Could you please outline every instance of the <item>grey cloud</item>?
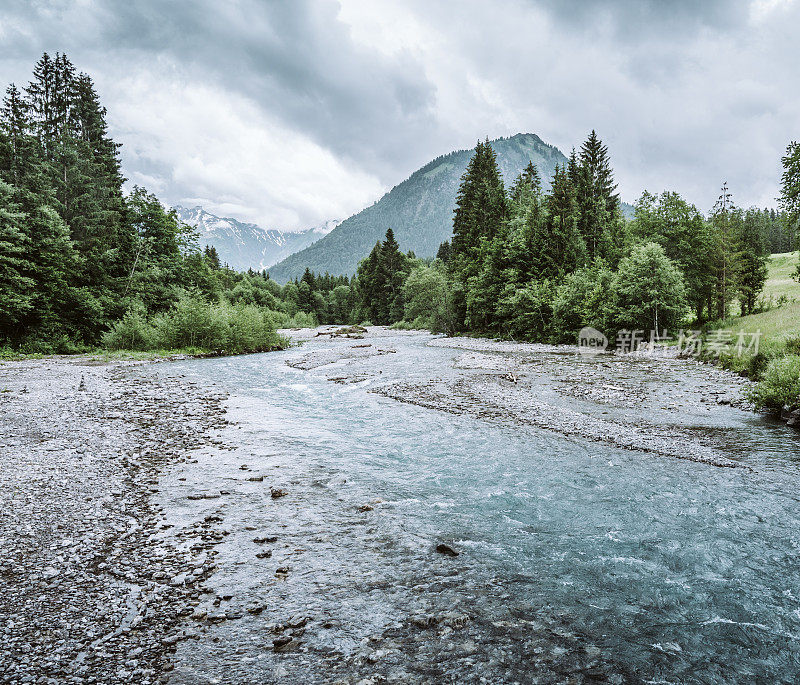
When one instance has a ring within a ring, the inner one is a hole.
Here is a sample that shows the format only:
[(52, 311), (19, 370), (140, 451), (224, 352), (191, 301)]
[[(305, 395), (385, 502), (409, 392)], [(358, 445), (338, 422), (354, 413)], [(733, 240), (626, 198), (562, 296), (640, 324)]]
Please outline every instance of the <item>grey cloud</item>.
[(615, 39), (632, 42), (647, 40), (689, 40), (699, 31), (705, 29), (717, 32), (723, 32), (742, 27), (748, 19), (749, 2), (745, 0), (611, 0), (604, 1), (580, 0), (544, 0), (544, 2), (532, 4), (547, 8), (550, 15), (562, 25), (594, 30), (610, 27)]
[[(223, 88), (244, 94), (336, 153), (382, 175), (401, 161), (417, 157), (431, 143), (438, 126), (431, 112), (436, 88), (426, 80), (422, 66), (406, 55), (391, 59), (353, 44), (346, 26), (337, 20), (338, 5), (333, 1), (256, 2), (222, 3), (211, 1), (186, 3), (153, 0), (136, 3), (103, 1), (84, 7), (64, 2), (15, 6), (15, 10), (2, 12), (16, 37), (9, 49), (32, 60), (41, 50), (64, 50), (77, 57), (88, 52), (126, 52), (133, 61), (141, 56), (165, 55), (192, 72), (197, 80), (214, 80)], [(64, 31), (65, 26), (76, 28), (88, 18), (93, 32)], [(397, 131), (399, 135), (386, 135), (386, 130)]]
[[(624, 196), (631, 201), (643, 189), (675, 188), (706, 209), (720, 180), (729, 180), (743, 202), (770, 202), (777, 190), (776, 163), (787, 141), (797, 136), (800, 49), (794, 35), (800, 19), (800, 0), (767, 9), (764, 20), (753, 21), (753, 2), (742, 0), (611, 0), (602, 3), (574, 0), (432, 3), (428, 0), (386, 0), (349, 9), (356, 22), (370, 12), (398, 44), (389, 50), (378, 37), (370, 43), (343, 19), (335, 0), (280, 2), (182, 2), (99, 0), (93, 3), (44, 1), (4, 3), (0, 11), (1, 67), (5, 81), (25, 79), (41, 51), (67, 51), (77, 65), (106, 83), (143, 64), (157, 92), (160, 80), (205, 86), (220, 99), (253, 102), (264, 117), (337, 158), (365, 187), (392, 186), (430, 158), (483, 137), (530, 131), (567, 151), (595, 127), (610, 146)], [(197, 197), (190, 180), (212, 195), (215, 180), (237, 166), (237, 157), (213, 160), (217, 168), (197, 180), (176, 147), (160, 150), (136, 138), (135, 121), (127, 121), (126, 136), (141, 144), (127, 162), (131, 177), (160, 178), (168, 198)], [(333, 188), (318, 187), (318, 194), (279, 187), (268, 189), (276, 199), (264, 205), (254, 168), (235, 197), (231, 181), (218, 191), (229, 201), (286, 213), (290, 200), (308, 205), (296, 207), (298, 221), (321, 220), (334, 204)], [(408, 17), (407, 38), (389, 23), (396, 16)], [(205, 121), (199, 114), (194, 126), (225, 126), (225, 120)], [(185, 169), (181, 182), (169, 178), (169, 166)], [(317, 161), (311, 157), (296, 163), (314, 167)], [(263, 159), (264, 172), (275, 160)], [(200, 142), (192, 154), (202, 154)]]

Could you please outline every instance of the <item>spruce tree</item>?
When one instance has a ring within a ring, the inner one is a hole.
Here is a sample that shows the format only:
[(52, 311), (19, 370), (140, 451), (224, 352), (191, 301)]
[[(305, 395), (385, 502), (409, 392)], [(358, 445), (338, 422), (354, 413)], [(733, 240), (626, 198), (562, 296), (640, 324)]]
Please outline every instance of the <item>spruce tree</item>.
[(527, 166), (516, 178), (509, 192), (509, 199), (511, 206), (520, 204), (525, 201), (525, 196), (530, 193), (537, 194), (541, 193), (541, 180), (538, 171), (533, 163), (529, 161)]
[(380, 311), (379, 322), (386, 325), (402, 320), (404, 312), (403, 285), (409, 271), (408, 264), (408, 257), (401, 252), (391, 227), (386, 232), (386, 236), (381, 248), (378, 271), (379, 275), (380, 293), (379, 303)]
[(491, 239), (507, 216), (507, 201), (495, 153), (487, 139), (485, 142), (479, 142), (464, 174), (457, 194), (453, 225), (452, 256), (464, 256), (471, 260), (476, 258), (481, 238)]
[(446, 264), (450, 258), (451, 252), (451, 244), (449, 240), (442, 242), (437, 251), (436, 258)]
[(380, 290), (378, 274), (381, 251), (381, 242), (377, 241), (370, 254), (359, 263), (356, 280), (360, 312), (360, 318), (369, 320), (374, 324), (380, 308), (379, 300)]
[(448, 264), (449, 271), (454, 282), (452, 289), (454, 322), (457, 329), (462, 330), (467, 322), (467, 304), (470, 288), (482, 268), (484, 259), (490, 249), (493, 239), (501, 232), (508, 215), (508, 202), (494, 152), (487, 140), (479, 142), (463, 176), (456, 200), (450, 258)]
[(21, 334), (20, 328), (27, 314), (33, 307), (35, 292), (35, 281), (29, 276), (35, 271), (28, 254), (29, 241), (25, 233), (26, 216), (13, 201), (14, 189), (7, 183), (0, 181), (0, 341), (6, 343), (19, 341)]
[(576, 192), (576, 199), (578, 210), (578, 229), (583, 237), (591, 260), (600, 257), (616, 262), (620, 256), (622, 245), (622, 219), (618, 216), (619, 200), (607, 150), (593, 129), (581, 149), (577, 163), (574, 152), (568, 170), (568, 175)]
[(738, 214), (733, 204), (732, 195), (725, 182), (721, 189), (721, 193), (713, 210), (709, 223), (712, 230), (712, 266), (715, 279), (714, 289), (709, 308), (713, 312), (716, 319), (723, 320), (728, 316), (728, 309), (738, 290), (738, 282), (741, 265), (741, 253), (736, 226)]
[(540, 278), (556, 279), (582, 266), (587, 261), (587, 249), (583, 238), (578, 230), (579, 215), (575, 189), (569, 177), (569, 173), (557, 166), (551, 186), (551, 192), (547, 199), (547, 216), (545, 221), (538, 221), (530, 226), (530, 247), (535, 277)]

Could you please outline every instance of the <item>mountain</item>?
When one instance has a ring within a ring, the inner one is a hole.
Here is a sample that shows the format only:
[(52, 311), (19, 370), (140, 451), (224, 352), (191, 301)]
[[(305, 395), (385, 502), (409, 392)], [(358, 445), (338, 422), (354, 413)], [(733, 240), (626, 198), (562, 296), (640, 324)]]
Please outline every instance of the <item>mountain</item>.
[[(281, 283), (301, 275), (307, 267), (316, 272), (329, 272), (333, 274), (351, 274), (355, 272), (359, 261), (369, 253), (376, 241), (383, 238), (387, 228), (391, 227), (403, 251), (413, 250), (418, 257), (434, 256), (440, 244), (451, 237), (453, 212), (457, 190), (473, 150), (459, 150), (434, 159), (387, 193), (377, 202), (344, 221), (328, 234), (269, 269), (271, 277)], [(535, 164), (547, 189), (556, 165), (565, 165), (568, 160), (556, 147), (546, 144), (535, 134), (518, 134), (509, 138), (501, 138), (491, 142), (507, 187), (511, 184), (518, 173), (531, 161)]]
[(286, 257), (308, 246), (335, 228), (341, 222), (335, 221), (328, 221), (318, 226), (297, 232), (285, 232), (275, 229), (264, 229), (254, 224), (242, 222), (229, 217), (219, 217), (198, 206), (188, 209), (178, 205), (175, 209), (180, 220), (198, 229), (200, 246), (212, 245), (216, 248), (221, 261), (238, 270), (245, 270), (249, 268), (260, 270), (270, 267)]

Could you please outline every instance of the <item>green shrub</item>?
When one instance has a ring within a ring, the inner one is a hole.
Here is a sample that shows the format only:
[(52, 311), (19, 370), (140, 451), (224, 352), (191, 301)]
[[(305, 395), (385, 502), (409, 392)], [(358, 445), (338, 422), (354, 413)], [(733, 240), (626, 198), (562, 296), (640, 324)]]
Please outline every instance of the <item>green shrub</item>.
[(129, 309), (120, 321), (116, 322), (103, 338), (103, 343), (108, 349), (149, 351), (156, 350), (188, 350), (235, 353), (262, 351), (285, 347), (288, 342), (276, 333), (275, 314), (268, 309), (243, 302), (232, 304), (226, 301), (214, 303), (185, 295), (169, 310), (150, 319), (146, 317), (143, 306), (137, 305)]
[(225, 319), (226, 327), (226, 339), (221, 348), (228, 352), (239, 353), (251, 351), (263, 351), (283, 347), (283, 340), (276, 334), (274, 320), (271, 312), (267, 309), (253, 305), (240, 304), (233, 306), (220, 305), (220, 316)]
[(307, 313), (302, 311), (301, 310), (288, 319), (284, 327), (289, 328), (315, 328), (318, 324), (316, 317), (313, 313)]
[(143, 303), (134, 303), (126, 312), (121, 319), (113, 324), (110, 330), (103, 334), (102, 341), (104, 347), (111, 350), (134, 350), (143, 351), (152, 349), (154, 343), (155, 333), (153, 326), (147, 319), (146, 313)]
[(785, 406), (793, 407), (800, 405), (800, 355), (788, 355), (769, 362), (764, 372), (763, 377), (754, 390), (752, 398), (756, 405), (763, 408), (779, 409)]
[(221, 350), (227, 341), (227, 325), (222, 311), (230, 305), (212, 305), (201, 299), (184, 296), (169, 310), (154, 317), (153, 322), (155, 333), (156, 348), (167, 350), (191, 348), (209, 350)]
[(519, 340), (534, 340), (541, 341), (548, 340), (553, 333), (553, 314), (554, 286), (547, 280), (540, 282), (533, 281), (526, 285), (521, 287), (511, 284), (506, 285), (497, 304), (497, 314), (504, 322), (502, 336)]

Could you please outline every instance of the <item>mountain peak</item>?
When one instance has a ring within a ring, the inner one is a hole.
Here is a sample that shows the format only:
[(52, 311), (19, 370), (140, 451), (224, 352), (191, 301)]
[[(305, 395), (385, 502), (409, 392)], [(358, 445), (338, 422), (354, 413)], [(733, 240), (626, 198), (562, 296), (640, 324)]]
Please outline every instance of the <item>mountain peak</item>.
[[(433, 159), (395, 186), (378, 201), (343, 222), (328, 234), (303, 250), (286, 258), (270, 270), (271, 277), (281, 282), (301, 276), (305, 269), (334, 274), (353, 274), (359, 262), (391, 226), (403, 252), (412, 250), (420, 257), (434, 256), (439, 245), (452, 235), (452, 215), (460, 179), (473, 153), (472, 148), (450, 152)], [(557, 165), (564, 165), (569, 161), (556, 147), (546, 143), (534, 133), (518, 133), (513, 136), (489, 141), (497, 156), (498, 165), (507, 187), (531, 160), (536, 165), (546, 189)]]
[(298, 232), (283, 232), (277, 229), (264, 229), (255, 224), (240, 221), (230, 217), (220, 217), (197, 205), (189, 209), (177, 204), (175, 208), (178, 218), (185, 223), (197, 228), (201, 247), (212, 245), (218, 250), (221, 261), (238, 270), (254, 269), (259, 270), (267, 269), (289, 255), (306, 247), (338, 225), (339, 221), (329, 221), (317, 226)]

